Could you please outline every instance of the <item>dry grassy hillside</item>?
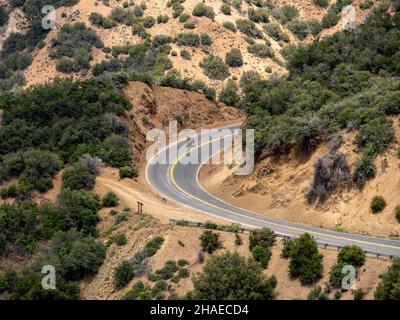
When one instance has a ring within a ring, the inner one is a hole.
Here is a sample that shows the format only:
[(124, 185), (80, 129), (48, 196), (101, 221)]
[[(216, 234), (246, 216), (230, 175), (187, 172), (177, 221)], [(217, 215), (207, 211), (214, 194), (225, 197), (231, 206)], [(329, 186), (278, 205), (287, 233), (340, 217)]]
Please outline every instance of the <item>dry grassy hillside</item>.
[[(212, 45), (207, 48), (180, 47), (176, 43), (172, 45), (172, 51), (178, 54), (169, 56), (174, 68), (180, 71), (183, 76), (202, 80), (216, 88), (221, 88), (223, 82), (219, 80), (213, 80), (207, 77), (200, 66), (202, 59), (210, 53), (224, 59), (227, 53), (233, 48), (239, 48), (242, 54), (244, 63), (242, 67), (228, 68), (232, 77), (240, 78), (244, 71), (255, 70), (264, 77), (268, 77), (274, 72), (281, 74), (286, 72), (281, 50), (290, 43), (294, 44), (303, 41), (308, 42), (315, 38), (309, 31), (304, 40), (300, 40), (292, 32), (289, 24), (282, 23), (275, 18), (276, 14), (272, 14), (273, 10), (278, 10), (286, 5), (291, 5), (297, 8), (299, 15), (295, 20), (307, 22), (312, 20), (320, 22), (330, 7), (322, 8), (314, 4), (313, 0), (298, 1), (276, 0), (268, 2), (270, 8), (269, 23), (278, 26), (287, 38), (285, 41), (276, 40), (264, 31), (265, 23), (257, 22), (256, 26), (263, 34), (263, 39), (253, 39), (254, 43), (265, 44), (272, 49), (275, 57), (260, 57), (248, 51), (249, 44), (246, 40), (246, 35), (239, 31), (233, 32), (224, 27), (224, 23), (234, 23), (239, 19), (248, 19), (249, 10), (258, 10), (256, 6), (243, 1), (239, 10), (232, 6), (230, 15), (222, 13), (223, 0), (206, 0), (201, 2), (213, 9), (215, 16), (213, 20), (206, 17), (198, 17), (192, 15), (193, 9), (202, 1), (196, 0), (187, 0), (182, 3), (183, 13), (191, 16), (185, 23), (180, 22), (179, 18), (173, 18), (173, 8), (167, 6), (168, 0), (158, 1), (149, 0), (145, 2), (144, 18), (151, 17), (155, 19), (161, 15), (167, 15), (169, 19), (166, 23), (157, 23), (146, 30), (152, 37), (159, 35), (166, 35), (174, 37), (180, 33), (191, 32), (209, 35), (213, 41)], [(57, 29), (50, 32), (44, 42), (44, 47), (33, 52), (33, 64), (25, 71), (26, 85), (46, 82), (57, 76), (68, 76), (56, 70), (56, 60), (49, 58), (49, 53), (51, 40), (57, 36), (61, 26), (67, 23), (83, 22), (94, 29), (108, 48), (121, 45), (138, 43), (142, 40), (136, 35), (132, 35), (132, 27), (122, 24), (115, 25), (111, 28), (104, 28), (92, 25), (89, 18), (92, 13), (97, 13), (108, 18), (114, 8), (122, 8), (124, 1), (106, 1), (84, 0), (72, 7), (62, 7), (56, 10)], [(8, 25), (4, 27), (0, 37), (0, 44), (11, 31), (24, 32), (24, 18), (20, 8), (16, 8), (11, 14)], [(91, 65), (110, 59), (110, 55), (99, 49), (93, 48)], [(370, 9), (360, 10), (359, 5), (366, 0), (355, 0), (353, 4), (357, 10), (356, 21), (361, 22)], [(321, 31), (320, 36), (328, 35), (343, 27), (343, 18), (337, 25)], [(191, 56), (190, 60), (186, 59), (179, 54), (183, 50), (188, 51)], [(78, 78), (86, 77), (82, 73), (69, 74)], [(126, 10), (132, 10), (133, 6), (129, 6)], [(192, 25), (193, 29), (188, 29), (187, 25)]]

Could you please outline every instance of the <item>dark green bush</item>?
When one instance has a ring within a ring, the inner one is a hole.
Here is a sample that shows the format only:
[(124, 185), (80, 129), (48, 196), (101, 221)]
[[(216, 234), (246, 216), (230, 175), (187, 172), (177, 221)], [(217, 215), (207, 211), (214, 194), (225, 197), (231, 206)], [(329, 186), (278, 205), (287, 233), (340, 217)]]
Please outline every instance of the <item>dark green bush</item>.
[(272, 254), (269, 248), (260, 245), (256, 245), (252, 250), (252, 255), (255, 261), (259, 262), (262, 268), (265, 269), (268, 267), (268, 264), (272, 255)]
[(382, 275), (381, 280), (375, 292), (375, 299), (380, 300), (400, 300), (400, 293), (398, 289), (400, 285), (400, 259), (398, 258), (392, 261), (393, 262), (386, 273)]
[(382, 211), (383, 211), (387, 204), (385, 199), (381, 196), (374, 196), (371, 202), (371, 206), (370, 206), (373, 213), (378, 213)]
[(56, 270), (64, 277), (68, 279), (77, 279), (82, 277), (87, 274), (96, 274), (103, 262), (106, 255), (106, 249), (104, 245), (98, 242), (93, 237), (87, 237), (74, 229), (71, 229), (66, 232), (57, 232), (52, 239), (52, 243), (50, 249), (49, 256), (43, 259), (55, 264)]
[(156, 24), (156, 20), (151, 16), (150, 16), (143, 18), (143, 26), (146, 28), (151, 28)]
[(213, 7), (207, 6), (203, 3), (198, 3), (194, 8), (192, 14), (195, 16), (202, 17), (206, 17), (212, 20), (214, 20), (215, 16), (215, 14), (212, 8)]
[(318, 250), (316, 242), (309, 234), (305, 234), (293, 240), (290, 244), (289, 256), (290, 260), (289, 265), (289, 273), (291, 277), (295, 278), (299, 278), (300, 282), (304, 285), (309, 285), (319, 280), (322, 276), (323, 270), (322, 259), (322, 255), (318, 253)]
[(121, 179), (128, 178), (134, 178), (138, 176), (138, 172), (137, 172), (136, 168), (135, 168), (131, 166), (124, 166), (119, 169), (119, 175)]
[(237, 107), (239, 106), (240, 98), (238, 92), (238, 88), (236, 83), (233, 79), (229, 79), (228, 81), (221, 91), (219, 97), (219, 101), (227, 105)]
[(188, 33), (184, 33), (178, 34), (177, 38), (176, 39), (177, 43), (179, 46), (183, 46), (198, 47), (200, 44), (200, 38), (197, 34), (190, 32)]
[(81, 163), (76, 163), (71, 167), (66, 169), (63, 174), (62, 178), (63, 182), (63, 187), (72, 190), (78, 190), (82, 189), (87, 190), (92, 190), (95, 184), (95, 177), (89, 169), (88, 167)]
[(324, 8), (328, 7), (329, 3), (329, 0), (313, 0), (313, 3), (318, 6)]
[(125, 235), (126, 234), (118, 234), (114, 236), (113, 236), (111, 240), (117, 245), (119, 246), (123, 246), (127, 244), (127, 239)]
[(236, 32), (237, 30), (236, 25), (232, 22), (227, 21), (223, 22), (223, 27), (233, 32)]
[(276, 234), (271, 230), (267, 228), (263, 228), (261, 229), (257, 229), (253, 230), (249, 237), (249, 247), (251, 251), (255, 246), (259, 245), (263, 247), (269, 248), (270, 247), (275, 243), (276, 239)]
[(225, 60), (226, 64), (231, 67), (239, 67), (243, 65), (243, 57), (240, 50), (241, 49), (233, 48), (226, 54)]
[(231, 6), (229, 4), (225, 3), (223, 3), (220, 8), (220, 10), (223, 14), (227, 15), (231, 15)]
[(269, 20), (269, 14), (267, 9), (265, 8), (259, 8), (253, 9), (255, 8), (249, 8), (248, 11), (248, 16), (251, 21), (258, 23), (267, 23)]
[(220, 248), (222, 248), (222, 243), (219, 239), (219, 234), (213, 232), (209, 230), (205, 230), (207, 231), (204, 231), (200, 238), (202, 250), (211, 254), (215, 251)]
[(222, 59), (218, 57), (213, 55), (209, 55), (204, 58), (200, 64), (201, 68), (202, 67), (205, 74), (207, 76), (211, 79), (218, 80), (224, 80), (229, 76), (229, 72), (228, 67)]
[(261, 39), (262, 37), (263, 36), (261, 31), (259, 30), (254, 22), (246, 19), (237, 19), (236, 22), (237, 29), (248, 37)]
[(194, 290), (193, 295), (195, 299), (218, 300), (222, 300), (226, 299), (233, 300), (273, 300), (276, 296), (275, 290), (277, 283), (275, 276), (268, 278), (264, 276), (258, 263), (240, 256), (237, 252), (233, 253), (228, 252), (220, 255), (213, 256), (208, 260), (202, 272), (196, 275), (193, 280)]
[(124, 287), (133, 279), (134, 275), (134, 267), (128, 262), (124, 261), (116, 268), (114, 278), (114, 282), (117, 289), (120, 289)]
[(398, 222), (400, 223), (400, 205), (398, 205), (397, 207), (396, 205), (395, 212), (395, 216)]
[(351, 265), (355, 267), (355, 268), (360, 267), (365, 263), (365, 255), (364, 251), (360, 248), (356, 246), (344, 246), (339, 250), (338, 257), (338, 263), (341, 263)]
[(256, 56), (261, 58), (265, 58), (274, 57), (274, 53), (272, 49), (266, 45), (264, 44), (260, 44), (256, 43), (258, 44), (254, 44), (248, 47), (248, 52), (255, 55)]
[(200, 36), (200, 42), (202, 46), (210, 46), (212, 43), (212, 39), (208, 34), (204, 33), (203, 32)]

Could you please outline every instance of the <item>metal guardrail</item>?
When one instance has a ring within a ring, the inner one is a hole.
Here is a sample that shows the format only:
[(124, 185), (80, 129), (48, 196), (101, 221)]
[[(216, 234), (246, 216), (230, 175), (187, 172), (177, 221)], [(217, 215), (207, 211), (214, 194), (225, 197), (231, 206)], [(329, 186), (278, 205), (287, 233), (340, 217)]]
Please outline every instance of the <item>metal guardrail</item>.
[[(186, 226), (204, 228), (207, 224), (207, 223), (185, 220), (180, 220), (170, 219), (168, 224), (173, 225)], [(317, 245), (322, 248), (327, 249), (329, 248), (336, 249), (338, 252), (342, 246), (326, 242), (322, 242), (317, 239)], [(375, 256), (377, 258), (388, 258), (391, 260), (395, 257), (392, 255), (384, 254), (372, 251), (366, 250), (362, 250), (367, 254)], [(251, 234), (254, 229), (238, 227), (238, 230), (242, 233)], [(276, 233), (277, 237), (285, 239), (292, 239), (297, 237)], [(215, 224), (218, 226), (224, 226), (226, 225), (221, 225)], [(219, 230), (222, 231), (227, 231), (225, 230)]]

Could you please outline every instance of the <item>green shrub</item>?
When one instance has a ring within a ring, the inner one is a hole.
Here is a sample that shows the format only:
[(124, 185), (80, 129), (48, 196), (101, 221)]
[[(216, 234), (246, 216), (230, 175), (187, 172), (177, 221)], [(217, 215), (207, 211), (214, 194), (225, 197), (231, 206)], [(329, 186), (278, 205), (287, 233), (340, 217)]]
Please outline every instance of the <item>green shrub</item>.
[(263, 58), (269, 58), (274, 57), (274, 53), (272, 49), (266, 45), (264, 44), (260, 44), (256, 43), (258, 44), (254, 44), (248, 47), (248, 52), (258, 57)]
[(322, 26), (321, 22), (315, 19), (313, 19), (308, 22), (308, 23), (311, 34), (315, 37), (319, 35), (323, 29)]
[(168, 22), (169, 20), (169, 16), (165, 14), (162, 14), (158, 16), (157, 19), (157, 23), (159, 24), (163, 23), (164, 24)]
[(265, 8), (259, 8), (253, 9), (255, 8), (249, 8), (248, 11), (248, 16), (250, 20), (256, 23), (266, 23), (269, 21), (269, 17), (268, 10)]
[(117, 289), (120, 289), (124, 287), (133, 279), (134, 275), (134, 267), (128, 262), (124, 261), (116, 268), (114, 278), (114, 282)]
[(223, 22), (223, 27), (233, 32), (237, 32), (237, 30), (236, 25), (232, 22), (227, 21)]
[(184, 33), (178, 34), (178, 35), (176, 39), (178, 45), (181, 46), (198, 47), (200, 44), (200, 36), (194, 33), (190, 32), (188, 33)]
[(310, 292), (307, 298), (307, 300), (328, 300), (328, 298), (322, 291), (321, 286), (315, 286)]
[(262, 268), (265, 269), (268, 267), (268, 264), (272, 255), (272, 254), (269, 248), (260, 245), (256, 245), (252, 250), (252, 254), (255, 261), (259, 262)]
[(324, 8), (328, 7), (329, 3), (329, 0), (313, 0), (313, 3), (318, 6)]
[(146, 28), (151, 28), (156, 24), (156, 20), (152, 16), (148, 16), (148, 17), (143, 18), (143, 26)]
[(201, 63), (200, 62), (200, 67), (202, 67), (205, 74), (205, 75), (211, 79), (216, 80), (224, 80), (229, 76), (229, 72), (228, 67), (222, 59), (218, 57), (213, 55), (209, 55), (209, 56), (204, 57)]
[(231, 67), (239, 67), (243, 65), (243, 57), (241, 53), (240, 49), (236, 48), (232, 48), (226, 55), (225, 60), (226, 64)]
[(117, 225), (123, 222), (128, 221), (128, 218), (126, 214), (122, 213), (118, 213), (115, 218), (114, 224)]
[(214, 20), (215, 16), (215, 14), (211, 6), (206, 6), (206, 5), (202, 3), (198, 3), (194, 8), (192, 13), (194, 17), (195, 16), (202, 17), (206, 17), (212, 20)]
[(136, 168), (135, 168), (131, 166), (124, 166), (119, 169), (119, 175), (121, 179), (128, 178), (134, 178), (138, 176), (138, 172), (137, 172)]
[(237, 29), (248, 37), (261, 39), (262, 37), (263, 36), (261, 31), (259, 30), (254, 22), (246, 19), (237, 19), (236, 22)]
[(219, 234), (213, 232), (209, 230), (205, 230), (207, 231), (204, 231), (200, 238), (201, 242), (201, 246), (203, 251), (208, 253), (211, 254), (216, 250), (220, 248), (222, 248), (222, 243), (219, 239)]
[(191, 60), (191, 54), (186, 50), (182, 50), (180, 53), (181, 57), (186, 60)]
[(184, 23), (186, 23), (191, 17), (191, 15), (186, 13), (184, 13), (180, 15), (179, 18), (179, 22)]
[(66, 169), (63, 174), (62, 178), (63, 182), (63, 187), (72, 190), (78, 190), (82, 189), (87, 190), (92, 190), (95, 184), (95, 176), (91, 172), (88, 167), (81, 163), (77, 163), (71, 167)]
[(276, 239), (276, 234), (271, 230), (267, 228), (263, 228), (261, 229), (257, 229), (253, 230), (249, 237), (249, 247), (251, 251), (255, 246), (259, 245), (263, 247), (268, 248), (270, 247), (275, 243)]
[(194, 290), (193, 295), (194, 299), (207, 300), (222, 300), (226, 299), (235, 300), (273, 300), (276, 296), (275, 290), (277, 283), (275, 276), (268, 278), (264, 276), (258, 263), (240, 256), (237, 252), (233, 253), (227, 252), (220, 255), (213, 256), (209, 259), (204, 267), (202, 272), (197, 274), (193, 279)]
[(236, 83), (233, 79), (229, 79), (228, 81), (221, 91), (219, 97), (219, 101), (229, 106), (239, 107), (240, 98), (238, 92), (238, 88)]
[(268, 36), (269, 36), (275, 40), (278, 41), (282, 40), (286, 42), (289, 40), (287, 35), (283, 32), (281, 28), (278, 24), (270, 22), (264, 25), (264, 30)]
[(331, 28), (337, 25), (340, 20), (340, 15), (335, 12), (328, 11), (328, 13), (323, 16), (321, 23), (322, 23), (322, 27), (325, 29)]
[(125, 235), (126, 234), (118, 234), (114, 236), (113, 236), (111, 240), (118, 246), (123, 246), (127, 244), (127, 239)]
[(185, 23), (183, 27), (186, 29), (191, 29), (189, 30), (195, 29), (195, 25), (192, 23), (188, 22), (186, 23)]
[(308, 233), (290, 241), (289, 259), (290, 257), (289, 268), (289, 273), (291, 277), (295, 278), (299, 278), (300, 282), (304, 285), (309, 285), (319, 280), (322, 276), (323, 270), (322, 259), (322, 255), (318, 253), (318, 250), (316, 242)]
[(179, 259), (181, 260), (178, 260), (178, 266), (183, 267), (190, 264), (187, 260), (183, 259)]
[(361, 2), (359, 6), (361, 8), (359, 9), (366, 10), (370, 9), (374, 6), (374, 2), (371, 0), (366, 0), (368, 1)]
[(357, 289), (352, 292), (354, 297), (354, 300), (363, 300), (363, 299), (366, 294), (362, 289)]
[(191, 275), (190, 274), (189, 270), (185, 268), (181, 268), (180, 270), (179, 268), (178, 275), (181, 278), (187, 278)]
[(9, 17), (8, 13), (6, 11), (5, 7), (2, 5), (0, 5), (0, 26), (4, 26), (7, 22)]
[(304, 40), (307, 36), (309, 33), (309, 26), (307, 22), (300, 20), (296, 19), (291, 21), (290, 21), (287, 26), (290, 31), (300, 40)]
[(338, 263), (341, 263), (354, 266), (355, 268), (360, 267), (365, 263), (365, 255), (364, 251), (360, 248), (356, 246), (344, 246), (339, 250), (338, 257)]
[(208, 34), (204, 33), (203, 32), (200, 36), (200, 41), (201, 45), (206, 46), (210, 46), (212, 43), (212, 39)]
[(373, 213), (378, 213), (382, 211), (383, 211), (387, 204), (385, 199), (381, 196), (374, 196), (371, 202), (371, 206), (370, 206)]
[(229, 5), (225, 3), (222, 4), (220, 9), (223, 14), (227, 15), (231, 15), (231, 9), (230, 5)]
[(335, 263), (331, 268), (330, 272), (329, 283), (335, 288), (342, 288), (342, 282), (345, 276), (347, 276), (347, 273), (342, 273), (343, 267), (347, 264), (343, 263)]
[(395, 212), (395, 216), (398, 222), (400, 223), (400, 205), (398, 205), (397, 207), (396, 205)]
[(161, 280), (161, 277), (158, 275), (152, 273), (148, 275), (148, 280), (152, 282), (156, 282)]
[(380, 300), (400, 300), (400, 293), (398, 289), (400, 285), (400, 258), (393, 259), (393, 264), (389, 267), (387, 272), (381, 276), (381, 280), (376, 289), (375, 294), (375, 299)]
[(114, 207), (118, 206), (119, 199), (117, 195), (116, 194), (112, 192), (108, 192), (104, 197), (102, 200), (102, 206), (107, 208)]

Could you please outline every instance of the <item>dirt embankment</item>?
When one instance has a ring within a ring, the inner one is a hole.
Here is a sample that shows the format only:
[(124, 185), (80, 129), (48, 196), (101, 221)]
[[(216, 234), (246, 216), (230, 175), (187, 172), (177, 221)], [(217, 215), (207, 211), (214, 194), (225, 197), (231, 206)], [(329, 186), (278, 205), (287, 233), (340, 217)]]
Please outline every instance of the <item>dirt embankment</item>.
[[(306, 200), (306, 195), (312, 184), (316, 160), (328, 152), (328, 145), (322, 145), (312, 154), (306, 155), (293, 152), (289, 155), (279, 158), (268, 157), (258, 163), (252, 175), (243, 177), (233, 176), (234, 168), (219, 167), (207, 165), (203, 167), (200, 173), (200, 182), (208, 191), (229, 203), (267, 216), (314, 226), (386, 237), (391, 236), (398, 237), (400, 233), (400, 226), (395, 217), (395, 207), (400, 204), (400, 197), (398, 191), (400, 187), (400, 160), (396, 154), (398, 146), (396, 143), (391, 149), (376, 159), (377, 174), (376, 178), (368, 182), (362, 190), (354, 187), (348, 190), (341, 190), (333, 195), (323, 204), (317, 204), (309, 205)], [(355, 134), (344, 134), (345, 143), (341, 146), (340, 150), (344, 153), (351, 169), (359, 156), (353, 143)], [(383, 196), (387, 202), (387, 206), (381, 213), (373, 214), (370, 209), (371, 199), (377, 195)], [(400, 129), (397, 119), (395, 119), (395, 129), (398, 141)]]

